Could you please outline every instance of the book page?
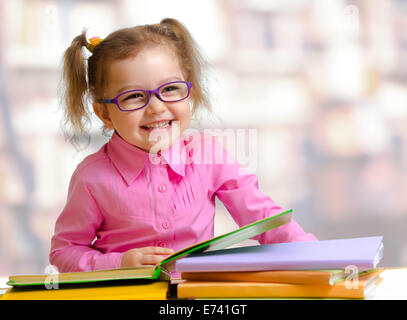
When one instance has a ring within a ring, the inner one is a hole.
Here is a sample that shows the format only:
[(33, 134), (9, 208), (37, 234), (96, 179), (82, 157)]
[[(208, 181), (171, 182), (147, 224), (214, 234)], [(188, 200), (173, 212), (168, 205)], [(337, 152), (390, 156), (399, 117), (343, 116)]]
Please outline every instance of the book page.
[(193, 245), (178, 251), (161, 261), (160, 266), (161, 266), (169, 262), (180, 258), (188, 254), (195, 253), (204, 252), (223, 249), (239, 243), (243, 241), (290, 222), (292, 215), (292, 211), (291, 209), (276, 215), (260, 220), (236, 230), (219, 236)]

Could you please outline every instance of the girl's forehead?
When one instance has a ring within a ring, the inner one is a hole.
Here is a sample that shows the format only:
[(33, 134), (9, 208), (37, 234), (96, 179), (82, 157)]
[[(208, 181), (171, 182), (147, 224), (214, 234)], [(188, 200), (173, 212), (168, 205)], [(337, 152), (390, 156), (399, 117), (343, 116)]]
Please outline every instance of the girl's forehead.
[(134, 50), (131, 54), (124, 58), (112, 60), (110, 64), (111, 69), (119, 65), (124, 66), (137, 66), (138, 68), (157, 67), (177, 68), (181, 68), (181, 60), (173, 49), (168, 46), (161, 45), (157, 45), (153, 46), (144, 46), (138, 50)]
[(125, 59), (115, 60), (108, 66), (108, 72), (109, 80), (107, 85), (110, 87), (120, 87), (124, 85), (136, 85), (148, 88), (161, 84), (165, 79), (177, 77), (180, 78), (185, 78), (183, 70), (180, 65), (180, 61), (174, 51), (167, 47), (163, 46), (150, 46), (137, 51)]

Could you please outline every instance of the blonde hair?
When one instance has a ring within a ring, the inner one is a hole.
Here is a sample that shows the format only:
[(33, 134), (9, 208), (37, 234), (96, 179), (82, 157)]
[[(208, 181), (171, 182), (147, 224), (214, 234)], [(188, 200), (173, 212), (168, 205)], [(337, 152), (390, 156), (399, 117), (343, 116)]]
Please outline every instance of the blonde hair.
[(191, 91), (192, 112), (193, 116), (201, 109), (211, 110), (208, 91), (204, 84), (205, 80), (205, 71), (207, 63), (199, 47), (183, 24), (174, 19), (165, 18), (159, 24), (143, 25), (121, 29), (111, 33), (99, 44), (93, 48), (92, 54), (87, 60), (82, 50), (88, 45), (86, 31), (74, 38), (70, 46), (65, 52), (63, 57), (62, 88), (62, 102), (64, 110), (64, 120), (63, 125), (65, 133), (74, 145), (79, 136), (88, 136), (87, 127), (90, 123), (91, 114), (87, 107), (93, 102), (103, 97), (103, 92), (107, 85), (108, 78), (106, 74), (108, 64), (113, 61), (127, 58), (149, 45), (168, 45), (173, 49), (179, 58), (181, 68), (186, 79), (185, 80), (193, 83)]

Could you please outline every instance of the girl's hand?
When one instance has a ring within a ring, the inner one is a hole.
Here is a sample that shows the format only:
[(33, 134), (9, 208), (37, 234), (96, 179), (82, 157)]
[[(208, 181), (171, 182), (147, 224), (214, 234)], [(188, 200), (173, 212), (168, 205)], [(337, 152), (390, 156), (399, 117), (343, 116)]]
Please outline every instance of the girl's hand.
[(152, 247), (147, 247), (131, 249), (124, 253), (122, 257), (121, 264), (120, 268), (139, 267), (154, 266), (166, 257), (174, 252), (172, 249), (160, 247), (154, 247), (150, 246)]

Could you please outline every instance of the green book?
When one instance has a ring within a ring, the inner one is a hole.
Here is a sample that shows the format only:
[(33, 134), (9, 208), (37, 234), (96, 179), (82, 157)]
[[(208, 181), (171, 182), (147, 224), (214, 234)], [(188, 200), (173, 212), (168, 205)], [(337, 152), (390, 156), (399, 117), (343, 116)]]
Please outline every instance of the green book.
[(174, 270), (175, 261), (187, 255), (195, 253), (224, 249), (261, 234), (267, 231), (278, 227), (291, 221), (292, 213), (291, 209), (279, 214), (252, 223), (230, 232), (195, 244), (182, 249), (168, 256), (154, 267), (130, 268), (126, 268), (103, 270), (84, 272), (73, 272), (53, 274), (31, 275), (10, 275), (7, 284), (14, 287), (20, 286), (37, 285), (67, 284), (80, 283), (86, 283), (119, 280), (134, 280), (138, 279), (151, 280), (170, 280), (170, 272)]

